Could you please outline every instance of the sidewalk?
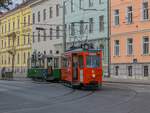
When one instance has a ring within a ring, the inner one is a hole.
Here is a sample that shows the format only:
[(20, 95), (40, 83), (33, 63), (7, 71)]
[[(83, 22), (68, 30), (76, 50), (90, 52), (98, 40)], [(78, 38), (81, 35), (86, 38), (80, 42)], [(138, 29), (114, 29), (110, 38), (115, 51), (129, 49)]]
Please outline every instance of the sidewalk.
[[(30, 81), (32, 79), (28, 78), (27, 78), (26, 74), (14, 74), (13, 78), (11, 79), (12, 78), (6, 80), (19, 81)], [(2, 80), (1, 74), (0, 76), (0, 80)]]
[(105, 78), (107, 77), (103, 78), (103, 82), (106, 83), (116, 83), (129, 84), (135, 84), (146, 85), (150, 85), (150, 80), (140, 79), (128, 79), (114, 78), (109, 77), (111, 78)]
[(31, 81), (31, 79), (26, 77), (14, 77), (13, 80), (16, 81)]

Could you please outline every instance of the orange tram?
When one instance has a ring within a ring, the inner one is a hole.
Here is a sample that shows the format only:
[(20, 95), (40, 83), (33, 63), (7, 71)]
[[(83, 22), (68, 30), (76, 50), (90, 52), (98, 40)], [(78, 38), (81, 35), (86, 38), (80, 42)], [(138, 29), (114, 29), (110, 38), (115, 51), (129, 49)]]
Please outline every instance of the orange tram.
[(62, 63), (61, 72), (61, 79), (63, 83), (64, 84), (73, 88), (92, 88), (97, 89), (101, 88), (102, 84), (102, 50), (98, 49), (91, 49), (80, 48), (71, 50), (65, 52), (62, 57), (62, 60), (61, 65)]

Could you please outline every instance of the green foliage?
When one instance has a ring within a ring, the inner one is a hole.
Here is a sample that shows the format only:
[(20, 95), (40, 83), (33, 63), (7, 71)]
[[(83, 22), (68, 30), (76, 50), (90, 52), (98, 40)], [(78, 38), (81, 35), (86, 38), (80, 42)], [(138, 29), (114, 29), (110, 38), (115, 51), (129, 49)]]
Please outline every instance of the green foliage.
[(12, 0), (0, 0), (0, 10), (5, 9), (9, 10), (9, 5), (12, 5)]

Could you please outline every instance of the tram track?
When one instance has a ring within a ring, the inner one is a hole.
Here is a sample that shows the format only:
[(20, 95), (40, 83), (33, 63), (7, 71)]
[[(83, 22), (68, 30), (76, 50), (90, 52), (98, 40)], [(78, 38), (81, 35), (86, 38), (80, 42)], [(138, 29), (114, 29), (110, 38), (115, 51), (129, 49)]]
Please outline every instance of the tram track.
[[(125, 85), (112, 84), (108, 83), (110, 84), (104, 84), (104, 86), (102, 89), (102, 90), (91, 91), (72, 89), (64, 86), (62, 87), (57, 87), (58, 89), (59, 90), (63, 88), (64, 89), (65, 87), (66, 92), (63, 94), (57, 96), (46, 98), (48, 99), (44, 102), (43, 100), (39, 105), (33, 105), (33, 104), (29, 102), (30, 103), (22, 103), (20, 106), (20, 109), (15, 108), (17, 107), (12, 107), (12, 110), (8, 112), (1, 112), (4, 113), (18, 113), (22, 112), (24, 113), (24, 111), (29, 112), (29, 113), (32, 112), (42, 111), (46, 109), (50, 109), (56, 106), (64, 106), (81, 102), (86, 102), (87, 98), (93, 98), (93, 96), (98, 99), (98, 97), (101, 99), (105, 100), (109, 102), (110, 99), (111, 101), (111, 98), (115, 98), (117, 97), (119, 100), (113, 103), (108, 106), (101, 107), (101, 109), (100, 110), (105, 112), (108, 110), (112, 109), (116, 110), (123, 107), (123, 109), (125, 109), (124, 106), (128, 106), (131, 104), (128, 104), (134, 102), (134, 99), (136, 99), (139, 93), (138, 91), (129, 85), (123, 86)], [(132, 108), (128, 107), (130, 108), (126, 110), (122, 113), (134, 113), (134, 107)], [(119, 93), (119, 96), (120, 97), (114, 96), (116, 97), (110, 96), (116, 94)], [(45, 85), (48, 86), (53, 87), (52, 83), (51, 85)], [(93, 113), (95, 111), (89, 111), (89, 113)], [(25, 108), (21, 107), (22, 104), (24, 107)], [(110, 94), (111, 90), (113, 92)], [(121, 99), (122, 98), (120, 96), (125, 97)], [(99, 106), (94, 106), (97, 107)]]
[[(28, 107), (21, 109), (17, 110), (13, 110), (10, 112), (3, 112), (6, 113), (16, 113), (17, 112), (18, 113), (25, 110), (28, 111), (38, 110), (45, 109), (51, 107), (55, 106), (53, 105), (58, 105), (65, 104), (73, 102), (80, 100), (81, 100), (88, 97), (94, 93), (96, 91), (90, 91), (87, 93), (81, 96), (73, 97), (70, 99), (68, 99), (64, 97), (71, 96), (69, 95), (74, 96), (71, 94), (75, 94), (73, 93), (80, 91), (78, 90), (72, 89), (71, 91), (65, 94), (58, 96), (47, 99), (51, 102), (52, 101), (56, 101), (48, 104), (43, 104), (43, 106)], [(60, 99), (63, 98), (64, 98), (66, 99), (62, 100)]]
[[(128, 86), (122, 86), (125, 88), (123, 88), (119, 86), (119, 88), (117, 87), (117, 89), (123, 90), (127, 90), (131, 92), (129, 93), (133, 92), (133, 95), (129, 98), (126, 100), (124, 100), (116, 104), (111, 105), (106, 107), (103, 107), (103, 110), (107, 109), (116, 108), (114, 107), (119, 107), (119, 106), (127, 104), (134, 100), (138, 95), (139, 93), (135, 90), (131, 88)], [(126, 113), (133, 113), (134, 109), (133, 109), (128, 112)], [(112, 87), (111, 85), (112, 88), (116, 88), (115, 86)], [(114, 84), (112, 83), (106, 83), (109, 84)], [(130, 84), (129, 83), (129, 85), (130, 85)], [(106, 97), (106, 99), (107, 99), (107, 98)]]

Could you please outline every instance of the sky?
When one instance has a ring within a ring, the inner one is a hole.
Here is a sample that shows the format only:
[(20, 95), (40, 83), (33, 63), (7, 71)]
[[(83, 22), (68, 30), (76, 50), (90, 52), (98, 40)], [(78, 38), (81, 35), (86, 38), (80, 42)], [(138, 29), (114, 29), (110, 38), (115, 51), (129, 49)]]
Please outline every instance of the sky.
[[(23, 0), (11, 0), (13, 1), (13, 5), (8, 6), (11, 8), (9, 9), (13, 9), (14, 8), (16, 4), (18, 4), (22, 3)], [(5, 12), (6, 12), (8, 11), (4, 9), (0, 9), (0, 11)]]
[(23, 2), (21, 1), (23, 0), (12, 0), (14, 4), (19, 3)]
[(22, 0), (12, 0), (13, 2), (13, 6), (10, 7), (14, 8), (15, 4), (19, 4), (22, 3)]

